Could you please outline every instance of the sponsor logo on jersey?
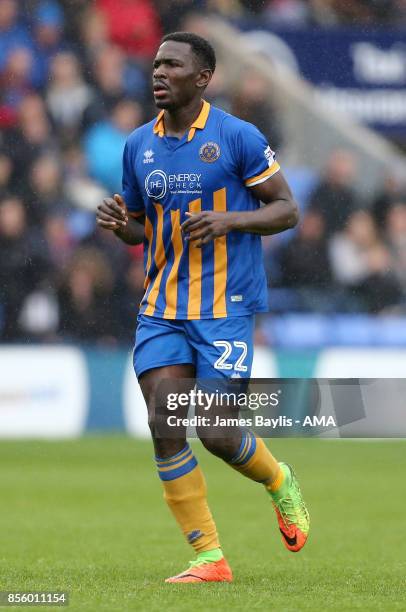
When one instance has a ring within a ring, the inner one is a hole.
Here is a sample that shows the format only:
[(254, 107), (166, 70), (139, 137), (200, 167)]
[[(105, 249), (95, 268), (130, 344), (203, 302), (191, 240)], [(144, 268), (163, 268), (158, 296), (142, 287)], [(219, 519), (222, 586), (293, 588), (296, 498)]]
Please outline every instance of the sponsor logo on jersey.
[(149, 197), (154, 200), (159, 200), (164, 198), (168, 191), (171, 195), (182, 194), (202, 194), (202, 173), (185, 173), (167, 174), (162, 170), (154, 170), (148, 174), (145, 180), (145, 189)]
[(217, 160), (220, 156), (220, 148), (218, 144), (211, 141), (204, 144), (200, 147), (199, 154), (201, 160), (205, 162), (211, 163)]
[(145, 189), (149, 197), (154, 200), (159, 200), (165, 197), (168, 187), (168, 181), (165, 172), (158, 170), (154, 170), (148, 174), (145, 180)]

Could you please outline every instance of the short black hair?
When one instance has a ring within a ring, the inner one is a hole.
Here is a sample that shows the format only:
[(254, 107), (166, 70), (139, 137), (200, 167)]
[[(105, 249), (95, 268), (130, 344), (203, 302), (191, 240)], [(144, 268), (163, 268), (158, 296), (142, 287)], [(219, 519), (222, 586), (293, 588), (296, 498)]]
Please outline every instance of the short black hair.
[(162, 44), (167, 41), (171, 41), (185, 43), (189, 44), (203, 69), (207, 68), (214, 72), (216, 65), (216, 57), (215, 52), (211, 44), (205, 39), (193, 33), (187, 32), (174, 32), (166, 35), (162, 38), (161, 43)]

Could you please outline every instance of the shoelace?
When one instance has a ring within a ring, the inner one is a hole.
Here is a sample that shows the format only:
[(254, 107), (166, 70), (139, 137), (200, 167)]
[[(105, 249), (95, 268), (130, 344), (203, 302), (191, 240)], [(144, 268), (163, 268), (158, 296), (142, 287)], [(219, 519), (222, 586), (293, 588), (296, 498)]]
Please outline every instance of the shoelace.
[[(302, 499), (299, 503), (299, 513), (297, 510), (297, 506), (293, 501), (292, 496), (288, 496), (288, 497), (280, 499), (277, 504), (278, 508), (280, 508), (283, 521), (286, 526), (289, 527), (287, 520), (291, 523), (297, 524), (301, 528), (305, 526), (305, 521), (301, 519), (304, 516), (308, 517), (308, 511)], [(297, 486), (295, 486), (295, 492), (300, 495), (300, 491), (297, 491)]]

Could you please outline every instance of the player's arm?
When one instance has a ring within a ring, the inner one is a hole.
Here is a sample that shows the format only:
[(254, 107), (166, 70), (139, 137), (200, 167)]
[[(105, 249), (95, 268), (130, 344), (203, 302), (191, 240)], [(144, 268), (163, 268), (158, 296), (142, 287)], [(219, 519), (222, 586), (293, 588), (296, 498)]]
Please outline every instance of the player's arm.
[(265, 181), (250, 188), (256, 198), (265, 204), (264, 206), (253, 211), (245, 211), (234, 213), (234, 225), (233, 229), (238, 231), (268, 235), (279, 233), (294, 227), (298, 223), (299, 217), (298, 206), (294, 200), (290, 188), (280, 170)]
[(279, 233), (295, 226), (298, 221), (298, 209), (289, 187), (280, 170), (263, 182), (250, 188), (257, 199), (262, 201), (265, 205), (253, 211), (225, 212), (205, 211), (198, 213), (185, 213), (190, 217), (182, 225), (182, 230), (197, 247), (206, 244), (212, 240), (231, 231), (237, 231), (267, 235)]
[(117, 237), (127, 244), (131, 245), (135, 245), (143, 242), (144, 234), (144, 227), (145, 215), (141, 214), (135, 218), (131, 217), (127, 210), (126, 204), (122, 196), (115, 194), (113, 198), (105, 198), (102, 204), (98, 206), (96, 216), (97, 224), (103, 228), (114, 232)]

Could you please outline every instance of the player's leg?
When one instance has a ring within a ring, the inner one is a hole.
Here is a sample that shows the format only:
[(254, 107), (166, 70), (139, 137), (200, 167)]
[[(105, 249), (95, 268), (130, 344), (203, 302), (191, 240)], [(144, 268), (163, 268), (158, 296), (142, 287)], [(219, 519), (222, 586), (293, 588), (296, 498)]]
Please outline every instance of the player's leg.
[[(202, 428), (198, 433), (205, 447), (212, 453), (221, 458), (232, 467), (248, 478), (264, 485), (272, 500), (285, 546), (293, 552), (300, 550), (306, 542), (309, 529), (309, 516), (301, 494), (299, 486), (293, 470), (288, 465), (277, 460), (260, 437), (249, 431), (243, 430), (226, 432), (227, 437), (217, 437), (218, 432)], [(251, 373), (253, 353), (254, 317), (237, 317), (205, 321), (188, 321), (188, 329), (190, 337), (197, 354), (196, 371), (197, 380), (216, 387), (216, 379), (222, 388), (227, 383), (229, 393), (232, 390), (235, 376), (248, 379)], [(218, 416), (236, 416), (234, 408), (215, 404)]]
[[(137, 331), (134, 364), (141, 388), (147, 405), (149, 422), (155, 450), (158, 473), (164, 489), (164, 498), (188, 541), (199, 556), (213, 556), (213, 551), (220, 551), (222, 558), (216, 527), (207, 503), (206, 485), (203, 474), (192, 451), (186, 440), (186, 428), (177, 428), (173, 437), (164, 437), (168, 428), (162, 427), (162, 417), (167, 416), (165, 394), (166, 389), (173, 393), (187, 392), (194, 383), (195, 370), (193, 352), (186, 342), (180, 326), (174, 322), (168, 322), (142, 317)], [(221, 567), (207, 577), (203, 578), (194, 575), (201, 570), (196, 569), (181, 579), (172, 581), (231, 580), (231, 572), (220, 571)], [(186, 416), (188, 407), (181, 407), (176, 411), (179, 418)], [(170, 363), (179, 359), (179, 364)]]

